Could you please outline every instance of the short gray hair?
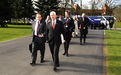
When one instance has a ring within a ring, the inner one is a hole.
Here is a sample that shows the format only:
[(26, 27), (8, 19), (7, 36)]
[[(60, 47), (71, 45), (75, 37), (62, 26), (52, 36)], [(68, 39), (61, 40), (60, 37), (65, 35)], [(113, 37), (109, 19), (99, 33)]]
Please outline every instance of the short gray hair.
[(53, 12), (56, 16), (56, 12), (55, 11), (51, 11), (50, 13), (50, 17)]
[(85, 13), (82, 13), (82, 17), (83, 16), (85, 15), (86, 17)]

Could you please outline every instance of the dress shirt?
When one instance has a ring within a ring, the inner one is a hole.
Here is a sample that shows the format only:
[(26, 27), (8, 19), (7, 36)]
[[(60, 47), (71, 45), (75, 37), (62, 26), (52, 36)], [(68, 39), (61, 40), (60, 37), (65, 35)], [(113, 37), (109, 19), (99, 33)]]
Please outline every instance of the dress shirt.
[(39, 22), (40, 25), (40, 23), (41, 22), (37, 21), (36, 21), (35, 28), (35, 36), (37, 36), (37, 32), (38, 22)]

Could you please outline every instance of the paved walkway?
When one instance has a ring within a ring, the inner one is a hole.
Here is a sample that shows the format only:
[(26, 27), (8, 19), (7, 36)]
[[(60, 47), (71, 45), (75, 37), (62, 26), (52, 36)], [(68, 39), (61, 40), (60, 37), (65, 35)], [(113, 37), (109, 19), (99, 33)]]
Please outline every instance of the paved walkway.
[(47, 43), (46, 45), (45, 58), (45, 62), (43, 63), (39, 63), (40, 60), (39, 56), (40, 54), (38, 50), (38, 52), (37, 65), (33, 67), (28, 64), (31, 62), (31, 54), (29, 53), (28, 46), (31, 41), (31, 36), (29, 36), (22, 38), (17, 39), (5, 42), (0, 43), (0, 75), (102, 75), (103, 55), (103, 45), (104, 31), (102, 30), (89, 30), (89, 34), (88, 34), (86, 43), (81, 46), (80, 44), (79, 46), (79, 37), (73, 38), (72, 39), (70, 46), (69, 53), (69, 57), (64, 56), (62, 55), (64, 51), (63, 45), (61, 45), (59, 56), (60, 60), (60, 66), (56, 72), (53, 71), (53, 64), (50, 52), (48, 45)]

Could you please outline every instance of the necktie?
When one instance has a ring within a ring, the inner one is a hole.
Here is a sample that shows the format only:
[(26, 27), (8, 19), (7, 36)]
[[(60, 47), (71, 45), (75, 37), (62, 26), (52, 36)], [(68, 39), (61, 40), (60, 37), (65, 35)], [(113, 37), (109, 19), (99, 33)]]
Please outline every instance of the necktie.
[(66, 24), (67, 26), (67, 22), (66, 20)]
[(79, 28), (81, 28), (81, 23), (80, 26)]
[(37, 36), (38, 34), (39, 27), (39, 23), (38, 21), (37, 28)]
[(53, 20), (53, 29), (55, 29), (55, 24)]

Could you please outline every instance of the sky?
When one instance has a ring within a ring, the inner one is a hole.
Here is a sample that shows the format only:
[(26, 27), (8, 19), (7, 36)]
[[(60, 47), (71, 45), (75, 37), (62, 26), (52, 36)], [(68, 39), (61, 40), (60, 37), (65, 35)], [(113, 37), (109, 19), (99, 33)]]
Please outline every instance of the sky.
[[(88, 3), (92, 0), (82, 0), (82, 5), (86, 5), (88, 8), (89, 10), (91, 8), (90, 4)], [(72, 0), (77, 2), (74, 3), (80, 5), (80, 0)], [(113, 0), (117, 2), (116, 3), (120, 4), (121, 6), (121, 0)], [(106, 0), (101, 0), (104, 2)], [(36, 1), (38, 0), (33, 0)]]
[[(90, 1), (92, 0), (82, 0), (82, 4), (86, 4)], [(113, 1), (117, 1), (116, 2), (121, 4), (121, 0), (115, 0)], [(79, 2), (81, 0), (77, 0), (79, 4)], [(104, 1), (106, 0), (101, 0)], [(75, 0), (73, 0), (73, 1), (74, 1)]]
[[(84, 5), (88, 6), (89, 10), (91, 8), (89, 2), (92, 0), (82, 0), (82, 5)], [(114, 0), (115, 2), (121, 5), (121, 0)], [(76, 0), (77, 1), (76, 4), (80, 5), (80, 0)], [(102, 0), (102, 2), (105, 2), (105, 0)], [(74, 0), (73, 0), (73, 1), (74, 1)]]

